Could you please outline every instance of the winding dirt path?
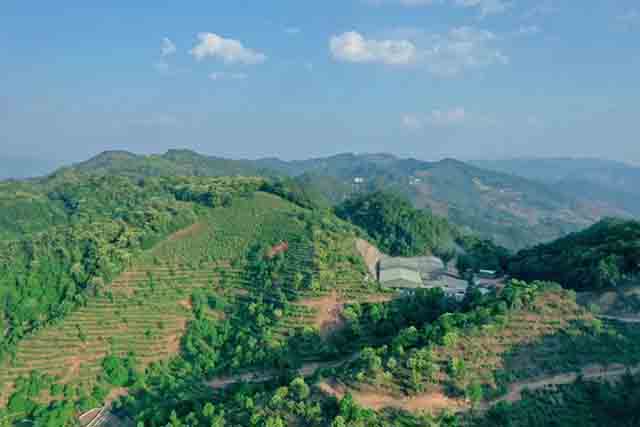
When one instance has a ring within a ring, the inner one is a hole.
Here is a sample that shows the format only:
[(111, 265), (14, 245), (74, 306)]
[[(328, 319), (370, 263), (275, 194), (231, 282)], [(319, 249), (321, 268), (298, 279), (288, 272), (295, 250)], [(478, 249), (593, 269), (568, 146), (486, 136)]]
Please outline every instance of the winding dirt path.
[(490, 406), (501, 401), (515, 402), (521, 400), (523, 391), (527, 390), (532, 391), (538, 390), (549, 387), (570, 384), (576, 381), (580, 376), (586, 380), (611, 380), (619, 378), (629, 372), (634, 375), (640, 373), (640, 365), (631, 368), (617, 364), (608, 366), (593, 365), (585, 367), (578, 373), (574, 373), (560, 374), (531, 381), (525, 381), (517, 383), (511, 385), (509, 393), (505, 396), (489, 403)]
[[(248, 382), (257, 383), (266, 382), (275, 378), (280, 374), (270, 371), (265, 372), (251, 372), (223, 377), (219, 377), (205, 383), (212, 389), (223, 389), (232, 385), (244, 382)], [(313, 362), (305, 364), (295, 372), (300, 376), (305, 377), (313, 376), (319, 369), (326, 369), (335, 368), (354, 360), (359, 356), (359, 352), (348, 357), (337, 361), (325, 362)]]

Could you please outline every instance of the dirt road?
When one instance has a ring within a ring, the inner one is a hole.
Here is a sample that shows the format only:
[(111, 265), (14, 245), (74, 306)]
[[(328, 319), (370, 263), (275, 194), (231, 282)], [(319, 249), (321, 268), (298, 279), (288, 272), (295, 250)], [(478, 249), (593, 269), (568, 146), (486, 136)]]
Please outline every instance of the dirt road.
[[(224, 377), (220, 377), (205, 383), (210, 387), (214, 389), (222, 389), (238, 383), (245, 382), (259, 383), (268, 381), (278, 377), (279, 373), (271, 371), (269, 372), (251, 372)], [(335, 368), (354, 360), (359, 356), (359, 352), (346, 358), (335, 361), (325, 362), (314, 362), (305, 364), (296, 371), (297, 375), (304, 377), (308, 377), (314, 375), (317, 370)]]
[(579, 374), (575, 373), (561, 374), (535, 380), (516, 383), (509, 387), (509, 393), (505, 396), (495, 401), (489, 403), (490, 406), (501, 401), (515, 402), (521, 400), (523, 391), (528, 390), (533, 391), (549, 387), (570, 384), (576, 381), (580, 375), (584, 380), (599, 380), (616, 379), (624, 375), (628, 372), (632, 374), (636, 374), (640, 373), (640, 365), (632, 368), (629, 368), (622, 365), (612, 365), (608, 367), (595, 365), (583, 368)]

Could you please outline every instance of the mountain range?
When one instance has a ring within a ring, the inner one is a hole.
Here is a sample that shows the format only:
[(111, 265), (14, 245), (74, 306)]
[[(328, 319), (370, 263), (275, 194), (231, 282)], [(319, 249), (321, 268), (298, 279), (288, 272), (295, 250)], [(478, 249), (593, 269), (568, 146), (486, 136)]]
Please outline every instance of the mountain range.
[(378, 190), (389, 190), (405, 195), (416, 207), (428, 209), (459, 226), (514, 250), (550, 240), (588, 226), (605, 216), (629, 217), (640, 213), (636, 208), (633, 182), (640, 182), (640, 175), (636, 176), (636, 169), (623, 164), (596, 160), (580, 161), (567, 159), (470, 162), (449, 159), (433, 162), (402, 158), (389, 154), (340, 154), (328, 157), (294, 161), (269, 158), (254, 160), (236, 160), (202, 155), (189, 150), (171, 150), (161, 155), (139, 155), (124, 151), (107, 151), (83, 162), (58, 170), (56, 174), (81, 173), (104, 175), (120, 175), (142, 178), (148, 176), (264, 176), (288, 178), (329, 205), (339, 203), (354, 193)]
[(514, 175), (541, 182), (552, 186), (559, 191), (599, 205), (613, 207), (635, 216), (640, 215), (640, 167), (635, 166), (620, 162), (600, 159), (566, 158), (548, 158), (544, 159), (528, 158), (505, 160), (473, 161), (474, 165), (484, 168)]

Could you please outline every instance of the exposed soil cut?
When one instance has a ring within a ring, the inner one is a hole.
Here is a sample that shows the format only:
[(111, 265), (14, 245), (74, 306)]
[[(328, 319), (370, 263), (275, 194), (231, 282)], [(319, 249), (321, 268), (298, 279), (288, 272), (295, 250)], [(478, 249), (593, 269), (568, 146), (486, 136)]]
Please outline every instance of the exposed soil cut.
[(379, 249), (363, 239), (356, 239), (355, 243), (357, 251), (362, 257), (364, 261), (368, 268), (369, 272), (373, 278), (377, 278), (377, 265), (380, 260), (384, 255)]
[(331, 294), (325, 297), (302, 300), (299, 304), (305, 307), (314, 309), (316, 313), (312, 324), (319, 330), (322, 337), (327, 337), (344, 326), (344, 319), (342, 315), (344, 308), (344, 303), (335, 290)]
[(174, 241), (184, 239), (192, 236), (196, 234), (202, 230), (206, 225), (202, 223), (196, 223), (188, 227), (180, 230), (174, 233), (167, 238), (168, 241)]
[(355, 401), (360, 405), (367, 408), (375, 410), (380, 410), (388, 408), (399, 409), (411, 412), (419, 412), (419, 411), (436, 413), (447, 409), (455, 411), (464, 408), (466, 405), (464, 401), (459, 400), (448, 397), (440, 392), (429, 393), (411, 397), (393, 395), (382, 391), (367, 391), (352, 389), (340, 384), (324, 382), (318, 386), (324, 393), (340, 399), (344, 397), (347, 392), (351, 394)]

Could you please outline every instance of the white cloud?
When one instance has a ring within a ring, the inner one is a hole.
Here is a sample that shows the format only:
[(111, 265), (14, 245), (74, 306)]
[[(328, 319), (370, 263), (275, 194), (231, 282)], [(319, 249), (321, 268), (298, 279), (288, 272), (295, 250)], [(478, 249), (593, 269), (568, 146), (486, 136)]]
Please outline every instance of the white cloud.
[(208, 57), (220, 59), (226, 64), (248, 64), (246, 65), (259, 64), (265, 62), (267, 58), (264, 54), (246, 47), (238, 40), (224, 38), (214, 33), (200, 33), (198, 36), (199, 42), (190, 52), (198, 61)]
[(501, 14), (507, 11), (512, 4), (503, 0), (455, 0), (457, 5), (463, 7), (474, 7), (479, 9), (481, 17), (485, 17), (491, 15), (497, 14)]
[(456, 75), (467, 69), (490, 66), (496, 64), (508, 64), (510, 59), (492, 44), (498, 39), (492, 32), (471, 27), (459, 27), (451, 30), (444, 36), (437, 35), (431, 37), (429, 48), (425, 51), (426, 64), (432, 73), (440, 75)]
[(435, 126), (454, 126), (459, 125), (463, 123), (468, 119), (468, 115), (464, 108), (458, 107), (448, 110), (432, 110), (428, 117), (428, 122)]
[(485, 17), (491, 15), (504, 13), (511, 7), (511, 3), (504, 0), (364, 0), (369, 3), (379, 5), (386, 3), (394, 3), (409, 7), (416, 7), (438, 5), (449, 3), (459, 7), (468, 8), (478, 8), (481, 17)]
[(219, 72), (214, 72), (209, 74), (208, 78), (214, 81), (227, 80), (246, 80), (249, 76), (245, 73), (239, 73)]
[(530, 25), (526, 26), (522, 26), (516, 31), (517, 35), (526, 36), (530, 36), (538, 34), (542, 31), (541, 30), (537, 25)]
[(633, 9), (629, 11), (622, 15), (618, 16), (618, 20), (630, 26), (635, 26), (636, 24), (640, 25), (640, 12), (637, 10)]
[(413, 114), (404, 114), (401, 120), (402, 126), (409, 130), (413, 130), (413, 131), (422, 129), (424, 126), (424, 122), (422, 118)]
[(296, 27), (289, 27), (284, 29), (284, 32), (291, 35), (296, 35), (301, 33), (302, 31), (300, 28)]
[(359, 33), (354, 31), (350, 31), (336, 36), (332, 36), (330, 40), (330, 49), (332, 54), (335, 59), (346, 62), (363, 63), (381, 63), (389, 65), (408, 65), (416, 62), (417, 58), (417, 50), (414, 44), (407, 40), (381, 40), (367, 39)]
[(176, 45), (168, 38), (166, 37), (162, 39), (161, 46), (161, 56), (165, 57), (168, 56), (175, 54), (177, 50)]
[(413, 7), (414, 6), (423, 6), (428, 5), (439, 4), (443, 3), (443, 0), (399, 0), (402, 5)]
[(532, 18), (540, 16), (550, 15), (554, 14), (559, 11), (559, 7), (555, 4), (555, 0), (546, 0), (534, 6), (526, 11), (523, 15), (524, 18)]
[(333, 36), (330, 41), (330, 50), (334, 59), (345, 62), (360, 63), (379, 63), (389, 65), (421, 65), (426, 67), (431, 73), (439, 75), (456, 75), (467, 69), (487, 66), (495, 64), (505, 64), (509, 63), (509, 58), (493, 45), (498, 39), (492, 32), (471, 27), (459, 27), (451, 30), (446, 34), (427, 34), (414, 29), (408, 31), (398, 30), (395, 38), (380, 40), (368, 39), (359, 33), (354, 31), (348, 32), (338, 36)]
[(462, 107), (458, 106), (450, 109), (434, 109), (427, 113), (415, 114), (404, 114), (401, 118), (401, 123), (404, 128), (411, 131), (420, 131), (426, 127), (437, 128), (472, 127), (492, 127), (498, 125), (498, 121), (493, 118), (479, 114), (471, 113)]

